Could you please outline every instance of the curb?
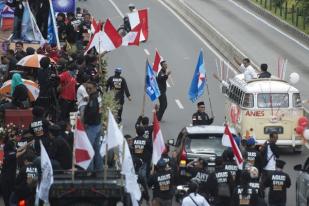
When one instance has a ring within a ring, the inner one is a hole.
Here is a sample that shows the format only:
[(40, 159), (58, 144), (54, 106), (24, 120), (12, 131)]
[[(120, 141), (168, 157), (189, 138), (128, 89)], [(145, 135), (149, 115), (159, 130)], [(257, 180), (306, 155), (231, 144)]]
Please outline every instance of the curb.
[[(238, 69), (239, 67), (234, 60), (234, 57), (241, 59), (248, 57), (239, 50), (236, 46), (220, 33), (205, 19), (201, 16), (182, 0), (161, 0), (166, 4), (188, 23), (205, 39), (225, 58), (230, 62), (233, 67)], [(258, 66), (252, 62), (252, 66), (257, 70), (259, 70)]]
[(245, 6), (259, 15), (264, 18), (270, 23), (276, 26), (280, 29), (292, 36), (296, 39), (298, 40), (305, 45), (309, 47), (309, 35), (301, 31), (297, 28), (292, 25), (291, 25), (278, 17), (273, 15), (271, 12), (256, 4), (250, 0), (235, 0), (233, 1), (238, 2), (241, 4)]

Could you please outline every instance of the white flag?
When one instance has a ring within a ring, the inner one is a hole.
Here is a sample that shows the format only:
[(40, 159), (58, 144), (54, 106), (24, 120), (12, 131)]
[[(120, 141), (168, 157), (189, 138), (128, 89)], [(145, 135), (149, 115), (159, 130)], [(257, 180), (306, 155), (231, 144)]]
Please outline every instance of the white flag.
[(108, 150), (117, 146), (119, 146), (123, 144), (123, 140), (124, 138), (122, 133), (117, 124), (113, 115), (111, 111), (109, 109), (107, 134), (101, 146), (100, 153), (102, 157), (105, 156), (106, 152), (106, 143), (108, 147)]
[[(123, 136), (123, 135), (116, 122), (113, 115), (109, 109), (108, 125), (107, 132), (107, 134), (105, 140), (102, 144), (100, 151), (100, 153), (103, 157), (106, 153), (106, 144), (108, 145), (108, 149), (114, 148), (114, 147), (118, 146), (120, 154), (119, 155), (120, 159), (122, 162), (122, 168), (121, 173), (126, 176), (125, 177), (125, 185), (126, 191), (130, 193), (133, 206), (138, 206), (138, 200), (140, 200), (141, 196), (141, 192), (139, 186), (137, 182), (137, 176), (136, 176), (133, 163), (129, 148), (127, 143)], [(122, 145), (125, 144), (124, 146)], [(123, 150), (124, 147), (124, 152)]]
[(160, 160), (161, 156), (165, 149), (165, 145), (162, 133), (160, 128), (160, 124), (157, 118), (157, 116), (155, 112), (153, 114), (153, 149), (152, 160), (153, 164), (158, 164), (156, 163)]
[(53, 183), (54, 179), (53, 178), (53, 171), (52, 167), (51, 162), (42, 142), (40, 140), (41, 156), (41, 168), (42, 174), (38, 192), (39, 194), (39, 198), (45, 202), (46, 203), (50, 202), (49, 201), (49, 192), (50, 188)]

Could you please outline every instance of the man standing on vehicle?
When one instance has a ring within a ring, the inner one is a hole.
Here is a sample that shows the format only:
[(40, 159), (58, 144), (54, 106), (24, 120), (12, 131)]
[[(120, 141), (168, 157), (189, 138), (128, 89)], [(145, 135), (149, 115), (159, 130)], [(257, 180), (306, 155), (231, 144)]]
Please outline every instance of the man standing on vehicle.
[(210, 118), (209, 117), (207, 113), (205, 111), (205, 104), (202, 100), (201, 102), (198, 102), (197, 105), (198, 109), (197, 112), (192, 115), (192, 123), (194, 126), (197, 125), (209, 125), (213, 123), (214, 117)]
[(264, 63), (263, 65), (262, 63), (260, 67), (262, 72), (259, 74), (259, 78), (271, 78), (271, 73), (267, 71), (268, 67), (268, 65)]
[(268, 176), (264, 183), (264, 187), (270, 187), (268, 198), (269, 197), (268, 203), (269, 201), (269, 206), (285, 206), (286, 204), (286, 189), (290, 187), (291, 183), (290, 177), (287, 173), (283, 172), (283, 168), (286, 163), (284, 161), (280, 160), (276, 160), (276, 169), (271, 176)]
[(234, 58), (235, 62), (240, 66), (240, 71), (242, 71), (244, 75), (244, 79), (245, 81), (249, 81), (253, 79), (256, 79), (258, 77), (257, 73), (253, 67), (251, 66), (250, 61), (248, 58), (244, 58), (242, 61), (242, 63), (236, 58)]
[(150, 176), (148, 183), (148, 187), (153, 187), (153, 205), (160, 206), (171, 206), (174, 193), (174, 179), (173, 174), (171, 170), (166, 170), (166, 167), (167, 163), (162, 159), (160, 159), (157, 164), (157, 170), (154, 174)]
[(160, 107), (159, 105), (159, 110), (157, 113), (157, 117), (160, 122), (162, 118), (165, 111), (167, 107), (167, 103), (166, 88), (167, 87), (166, 83), (170, 74), (171, 74), (171, 71), (167, 69), (167, 65), (166, 61), (163, 61), (160, 63), (162, 68), (158, 74), (157, 79), (158, 86), (161, 94), (159, 97), (159, 101)]

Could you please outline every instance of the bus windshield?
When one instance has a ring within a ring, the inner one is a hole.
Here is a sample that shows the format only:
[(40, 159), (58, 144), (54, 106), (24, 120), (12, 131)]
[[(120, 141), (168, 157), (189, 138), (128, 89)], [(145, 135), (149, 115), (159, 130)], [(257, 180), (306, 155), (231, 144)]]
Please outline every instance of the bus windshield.
[(261, 93), (257, 95), (257, 104), (258, 108), (274, 108), (272, 107), (279, 108), (288, 108), (289, 106), (289, 97), (288, 93)]

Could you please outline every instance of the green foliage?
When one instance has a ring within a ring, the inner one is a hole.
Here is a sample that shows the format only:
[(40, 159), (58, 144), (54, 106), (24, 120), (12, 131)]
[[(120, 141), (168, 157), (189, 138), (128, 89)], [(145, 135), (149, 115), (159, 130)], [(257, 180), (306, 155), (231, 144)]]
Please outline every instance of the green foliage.
[(108, 66), (107, 59), (103, 56), (102, 55), (99, 59), (99, 68), (101, 73), (100, 78), (100, 85), (102, 92), (103, 90), (103, 95), (101, 96), (102, 100), (101, 113), (102, 111), (102, 117), (103, 127), (105, 131), (108, 119), (108, 112), (109, 108), (111, 110), (113, 114), (116, 114), (119, 107), (118, 103), (115, 101), (114, 97), (115, 95), (113, 91), (105, 92), (106, 91), (107, 75), (107, 64)]

